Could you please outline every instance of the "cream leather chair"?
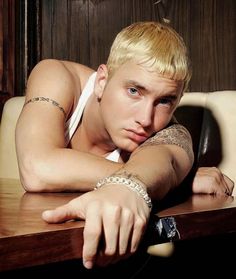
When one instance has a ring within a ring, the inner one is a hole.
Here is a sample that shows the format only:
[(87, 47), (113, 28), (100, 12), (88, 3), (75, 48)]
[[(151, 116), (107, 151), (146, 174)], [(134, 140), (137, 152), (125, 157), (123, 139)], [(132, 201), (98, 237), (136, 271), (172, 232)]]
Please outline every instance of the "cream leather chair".
[(25, 97), (14, 97), (10, 99), (5, 103), (2, 114), (0, 129), (0, 178), (9, 178), (18, 179), (19, 177), (16, 154), (15, 145), (15, 129), (16, 123), (24, 103)]
[[(226, 91), (218, 91), (207, 93), (197, 92), (185, 93), (180, 103), (176, 113), (177, 119), (186, 126), (192, 135), (197, 166), (217, 166), (221, 171), (227, 175), (236, 183), (236, 91), (224, 90)], [(236, 195), (236, 188), (235, 186), (233, 194)]]

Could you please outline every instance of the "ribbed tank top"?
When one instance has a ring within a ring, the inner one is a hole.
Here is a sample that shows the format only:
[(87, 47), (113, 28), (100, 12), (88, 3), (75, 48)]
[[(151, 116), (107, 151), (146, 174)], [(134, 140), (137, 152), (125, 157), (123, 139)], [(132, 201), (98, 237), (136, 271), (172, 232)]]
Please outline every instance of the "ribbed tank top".
[[(70, 118), (69, 118), (65, 124), (65, 134), (66, 146), (68, 145), (80, 122), (84, 109), (89, 97), (91, 96), (94, 90), (94, 86), (96, 77), (96, 72), (94, 72), (89, 78), (81, 94), (80, 98), (76, 107), (73, 113)], [(116, 162), (118, 162), (120, 155), (120, 150), (116, 149), (107, 156), (106, 159)]]

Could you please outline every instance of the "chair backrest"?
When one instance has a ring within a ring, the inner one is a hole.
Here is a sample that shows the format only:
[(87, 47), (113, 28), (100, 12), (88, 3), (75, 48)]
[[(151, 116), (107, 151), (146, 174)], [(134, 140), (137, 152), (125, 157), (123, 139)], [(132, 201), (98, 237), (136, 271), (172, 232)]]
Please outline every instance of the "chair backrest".
[[(236, 91), (224, 91), (218, 91), (206, 93), (198, 92), (185, 93), (176, 112), (176, 116), (180, 123), (186, 126), (192, 135), (194, 147), (194, 152), (197, 166), (217, 166), (221, 171), (227, 175), (236, 183), (236, 104)], [(236, 195), (236, 186), (234, 190), (234, 195)]]
[(17, 120), (22, 109), (24, 103), (25, 97), (21, 96), (17, 97), (14, 97), (10, 99), (5, 103), (2, 114), (0, 129), (0, 178), (8, 178), (17, 179), (19, 178), (19, 174), (16, 155), (15, 144), (15, 129)]

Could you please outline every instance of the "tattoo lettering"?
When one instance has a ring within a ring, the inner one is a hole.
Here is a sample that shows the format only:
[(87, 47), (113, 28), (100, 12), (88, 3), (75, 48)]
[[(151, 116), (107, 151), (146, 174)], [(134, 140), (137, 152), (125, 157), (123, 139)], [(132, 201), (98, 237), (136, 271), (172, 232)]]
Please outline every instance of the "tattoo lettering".
[(40, 102), (43, 101), (50, 103), (58, 108), (64, 115), (66, 118), (66, 113), (64, 109), (62, 109), (64, 108), (60, 106), (59, 103), (58, 103), (52, 99), (44, 97), (35, 97), (27, 101), (24, 105), (25, 106), (30, 103), (32, 103), (40, 101)]
[(130, 179), (135, 179), (139, 180), (141, 179), (137, 176), (139, 175), (137, 175), (127, 172), (127, 170), (126, 170), (122, 168), (122, 169), (119, 170), (112, 175), (117, 175)]

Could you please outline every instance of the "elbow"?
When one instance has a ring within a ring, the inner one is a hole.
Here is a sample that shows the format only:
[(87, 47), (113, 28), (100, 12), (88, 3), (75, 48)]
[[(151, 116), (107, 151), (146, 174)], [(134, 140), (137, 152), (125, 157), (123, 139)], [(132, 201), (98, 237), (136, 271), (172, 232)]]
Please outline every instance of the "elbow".
[(37, 193), (45, 192), (45, 188), (41, 182), (41, 181), (38, 177), (31, 174), (30, 175), (26, 173), (24, 174), (23, 175), (21, 171), (20, 176), (20, 180), (23, 187), (26, 192)]
[(48, 191), (48, 185), (46, 182), (45, 176), (42, 170), (43, 169), (39, 167), (40, 163), (34, 163), (30, 162), (26, 163), (26, 162), (20, 166), (19, 169), (21, 183), (23, 187), (26, 192), (33, 192), (37, 193), (44, 192)]

